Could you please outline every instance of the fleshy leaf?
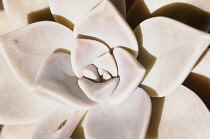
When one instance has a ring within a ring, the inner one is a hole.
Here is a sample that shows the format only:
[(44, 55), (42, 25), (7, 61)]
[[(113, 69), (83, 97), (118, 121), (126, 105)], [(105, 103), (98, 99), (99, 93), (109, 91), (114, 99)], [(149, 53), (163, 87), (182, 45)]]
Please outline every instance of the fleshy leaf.
[(85, 135), (86, 138), (97, 139), (112, 139), (110, 138), (117, 139), (144, 139), (147, 129), (149, 122), (151, 111), (151, 102), (150, 98), (146, 92), (143, 89), (137, 88), (132, 94), (130, 97), (120, 104), (118, 105), (112, 105), (108, 103), (104, 103), (93, 109), (88, 112), (84, 120), (83, 124)]
[(97, 39), (105, 43), (112, 49), (119, 46), (123, 47), (130, 52), (135, 56), (139, 55), (138, 54), (138, 45), (134, 34), (132, 30), (125, 20), (124, 19), (109, 0), (104, 0), (97, 6), (92, 10), (77, 23), (74, 28), (74, 32), (75, 36), (79, 37), (84, 36)]
[(152, 97), (160, 97), (165, 96), (173, 92), (177, 87), (181, 85), (187, 76), (190, 72), (196, 62), (208, 46), (210, 42), (210, 36), (209, 34), (192, 28), (186, 25), (171, 19), (163, 17), (157, 17), (146, 20), (138, 26), (135, 30), (136, 35), (139, 42), (140, 52), (138, 59), (146, 69), (146, 76), (142, 83), (141, 82), (141, 87), (145, 89)]
[(47, 117), (38, 123), (37, 123), (34, 131), (32, 137), (34, 139), (49, 139), (60, 129), (64, 126), (67, 120), (70, 117), (74, 114), (75, 114), (76, 110), (69, 107), (63, 106), (65, 105), (60, 105), (52, 111), (51, 112)]
[(142, 80), (145, 74), (145, 68), (137, 61), (135, 57), (125, 50), (121, 48), (115, 48), (113, 52), (114, 57), (115, 57), (118, 68), (118, 72), (120, 79), (119, 83), (117, 87), (114, 92), (110, 95), (109, 100), (111, 104), (118, 104), (120, 103), (129, 97), (130, 94), (134, 92), (134, 91), (138, 86)]
[(187, 88), (183, 86), (179, 86), (174, 92), (164, 98), (152, 98), (152, 112), (150, 124), (148, 130), (146, 139), (158, 138), (163, 139), (205, 139), (209, 138), (210, 134), (210, 118), (208, 109), (206, 107), (197, 95), (193, 92)]
[(48, 6), (48, 0), (14, 0), (3, 0), (3, 3), (6, 14), (9, 20), (11, 25), (16, 29), (17, 29), (26, 25), (32, 23), (39, 21), (48, 20), (53, 20), (53, 17)]
[(87, 96), (92, 100), (98, 102), (100, 102), (106, 99), (107, 99), (107, 98), (116, 88), (119, 82), (119, 78), (114, 78), (109, 80), (109, 81), (98, 83), (93, 82), (85, 78), (80, 78), (78, 82), (78, 83), (80, 87)]
[[(49, 3), (51, 11), (56, 21), (70, 28), (71, 29), (73, 29), (75, 23), (77, 23), (79, 19), (80, 19), (84, 16), (96, 6), (103, 0), (49, 0)], [(125, 16), (126, 13), (125, 0), (111, 0), (120, 11)]]
[(33, 132), (35, 124), (32, 124), (28, 125), (22, 125), (14, 126), (10, 125), (12, 126), (8, 125), (2, 127), (4, 128), (1, 130), (0, 138), (3, 139), (27, 139), (31, 138), (31, 136)]
[(11, 72), (3, 59), (1, 55), (0, 56), (0, 124), (9, 125), (13, 125), (28, 124), (42, 119), (57, 103), (54, 102), (46, 99), (42, 98), (36, 94), (32, 93), (32, 91), (23, 87), (17, 80)]
[(72, 63), (72, 67), (74, 71), (74, 72), (78, 78), (84, 77), (83, 76), (82, 70), (86, 68), (89, 65), (93, 64), (94, 60), (98, 58), (100, 56), (104, 54), (109, 51), (108, 47), (102, 43), (99, 42), (94, 40), (86, 39), (76, 39), (76, 47), (74, 51), (72, 53), (72, 59), (71, 57)]
[(53, 53), (56, 49), (61, 48), (73, 50), (74, 46), (74, 40), (73, 36), (72, 31), (60, 24), (48, 21), (44, 21), (29, 25), (13, 32), (0, 37), (0, 48), (3, 56), (12, 71), (21, 82), (24, 86), (31, 87), (41, 65), (49, 54)]
[(97, 104), (89, 99), (83, 92), (78, 85), (78, 79), (75, 75), (72, 69), (71, 62), (71, 58), (70, 54), (68, 54), (59, 52), (53, 54), (48, 57), (41, 67), (35, 81), (35, 92), (44, 97), (50, 99), (55, 100), (59, 102), (70, 106), (74, 108), (81, 109), (89, 109), (93, 107), (93, 106)]
[(0, 24), (1, 22), (0, 29), (0, 36), (5, 34), (11, 32), (13, 29), (9, 23), (5, 13), (5, 11), (1, 10), (0, 11)]
[(95, 66), (101, 69), (108, 71), (112, 76), (116, 77), (117, 75), (117, 67), (114, 57), (110, 54), (112, 53), (108, 52), (107, 53), (101, 56), (94, 60), (94, 62), (93, 62)]

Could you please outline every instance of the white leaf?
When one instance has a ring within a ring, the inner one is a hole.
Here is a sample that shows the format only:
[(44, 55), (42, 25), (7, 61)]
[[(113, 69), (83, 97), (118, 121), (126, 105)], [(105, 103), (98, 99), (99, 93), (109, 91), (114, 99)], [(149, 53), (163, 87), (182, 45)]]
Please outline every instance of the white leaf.
[(74, 40), (73, 36), (72, 31), (65, 27), (57, 23), (46, 21), (34, 23), (8, 34), (4, 35), (0, 37), (0, 49), (3, 56), (12, 71), (21, 82), (24, 86), (31, 87), (33, 84), (35, 78), (41, 65), (49, 54), (53, 53), (56, 49), (61, 48), (71, 50), (74, 48)]
[(74, 28), (74, 32), (75, 36), (80, 37), (81, 35), (99, 40), (105, 43), (112, 49), (119, 46), (123, 47), (130, 52), (136, 57), (138, 54), (138, 45), (134, 34), (132, 30), (125, 20), (116, 9), (110, 1), (106, 0), (104, 0), (96, 7), (85, 16), (76, 24)]
[(68, 54), (59, 52), (53, 54), (49, 56), (48, 57), (41, 67), (34, 83), (35, 87), (34, 91), (40, 95), (46, 98), (54, 100), (74, 108), (81, 109), (89, 109), (93, 107), (93, 106), (97, 104), (93, 101), (90, 100), (83, 92), (78, 85), (78, 79), (75, 75), (72, 69), (71, 62), (71, 58), (70, 54)]
[(156, 97), (160, 97), (165, 96), (173, 92), (177, 87), (181, 85), (190, 72), (196, 62), (208, 46), (210, 43), (210, 34), (195, 29), (179, 22), (165, 17), (156, 17), (143, 21), (135, 30), (136, 35), (139, 42), (140, 51), (138, 59), (146, 69), (146, 77), (141, 84), (141, 87), (145, 89), (151, 96)]
[(84, 128), (85, 137), (88, 139), (144, 139), (147, 129), (149, 122), (151, 111), (151, 102), (150, 98), (146, 92), (143, 89), (137, 88), (132, 94), (130, 97), (120, 104), (118, 105), (112, 105), (108, 103), (104, 103), (96, 108), (93, 109), (88, 112), (84, 120), (83, 126)]

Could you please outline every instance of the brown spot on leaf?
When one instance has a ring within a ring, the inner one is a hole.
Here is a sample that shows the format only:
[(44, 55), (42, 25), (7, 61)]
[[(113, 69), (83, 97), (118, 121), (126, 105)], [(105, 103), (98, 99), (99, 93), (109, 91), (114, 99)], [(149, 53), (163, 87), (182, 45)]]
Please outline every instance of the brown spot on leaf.
[(14, 39), (15, 44), (18, 44), (20, 42), (16, 39)]

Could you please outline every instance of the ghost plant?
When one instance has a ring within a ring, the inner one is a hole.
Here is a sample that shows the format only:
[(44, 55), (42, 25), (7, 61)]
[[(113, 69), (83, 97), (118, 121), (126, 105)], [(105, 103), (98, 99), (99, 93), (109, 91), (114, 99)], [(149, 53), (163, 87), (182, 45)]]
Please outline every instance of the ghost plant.
[[(147, 138), (151, 137), (151, 126), (155, 118), (154, 111), (156, 110), (155, 99), (152, 99), (152, 104), (149, 96), (154, 97), (165, 97), (165, 106), (162, 113), (163, 120), (167, 121), (175, 117), (171, 114), (174, 111), (181, 115), (186, 114), (186, 124), (178, 124), (181, 120), (173, 120), (173, 126), (166, 131), (165, 130), (172, 122), (160, 124), (161, 138), (170, 138), (176, 135), (169, 132), (180, 127), (179, 135), (181, 131), (189, 123), (192, 110), (193, 99), (197, 102), (195, 106), (197, 113), (203, 113), (197, 119), (205, 119), (199, 121), (200, 125), (192, 124), (187, 132), (196, 132), (197, 137), (207, 137), (209, 133), (208, 129), (207, 120), (209, 122), (208, 111), (202, 101), (188, 89), (181, 85), (191, 71), (193, 67), (210, 43), (210, 35), (178, 21), (167, 17), (153, 17), (142, 22), (133, 31), (125, 19), (126, 15), (126, 10), (125, 1), (111, 0), (90, 1), (78, 0), (49, 0), (50, 9), (57, 23), (50, 21), (42, 21), (30, 24), (8, 34), (0, 36), (0, 49), (1, 54), (0, 61), (2, 65), (0, 69), (1, 82), (0, 123), (5, 125), (21, 125), (28, 124), (31, 134), (26, 136), (31, 136), (32, 138), (43, 139), (49, 138), (54, 139), (74, 138), (75, 128), (82, 123), (84, 131), (84, 138), (91, 139), (108, 139), (106, 138), (123, 139), (145, 138), (148, 129)], [(14, 4), (9, 0), (5, 0), (5, 8), (8, 16), (11, 21), (15, 19), (14, 14), (22, 13), (18, 23), (19, 27), (29, 23), (24, 13), (36, 13), (28, 7), (23, 12), (19, 9), (14, 9)], [(148, 4), (148, 6), (154, 10), (164, 5), (156, 1), (154, 5)], [(14, 128), (6, 126), (2, 133), (3, 138)], [(184, 105), (183, 109), (178, 109), (172, 105), (175, 100)], [(135, 4), (140, 0), (136, 0), (129, 13), (135, 13)], [(200, 3), (201, 7), (208, 3), (207, 0)], [(153, 111), (149, 128), (148, 127), (152, 109)], [(22, 0), (19, 0), (19, 5), (24, 5)], [(42, 5), (41, 1), (38, 0), (34, 2)], [(197, 128), (202, 129), (202, 134), (197, 129)], [(150, 1), (145, 0), (145, 4)], [(207, 28), (208, 24), (203, 24)], [(27, 126), (22, 126), (23, 130)], [(183, 134), (183, 138), (187, 138)]]

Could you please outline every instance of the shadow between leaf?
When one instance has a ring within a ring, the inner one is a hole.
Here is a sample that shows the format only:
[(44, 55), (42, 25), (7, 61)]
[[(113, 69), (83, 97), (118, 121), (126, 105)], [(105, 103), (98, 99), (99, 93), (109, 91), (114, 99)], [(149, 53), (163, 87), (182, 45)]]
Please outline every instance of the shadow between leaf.
[(199, 74), (191, 72), (187, 78), (184, 82), (183, 85), (190, 89), (198, 95), (210, 111), (210, 100), (209, 102), (210, 98), (210, 80), (209, 78)]
[(162, 112), (164, 107), (165, 97), (160, 97), (162, 98), (151, 98), (152, 104), (152, 112), (150, 121), (149, 126), (147, 132), (146, 139), (157, 139), (158, 137), (158, 133), (159, 125), (161, 120)]
[(175, 3), (169, 4), (165, 6), (161, 7), (152, 13), (149, 10), (147, 6), (144, 1), (145, 0), (136, 0), (133, 5), (132, 10), (131, 8), (127, 15), (127, 21), (131, 27), (133, 29), (134, 29), (143, 21), (149, 18), (160, 16), (168, 17), (172, 19), (174, 19), (181, 22), (198, 29), (208, 32), (210, 28), (210, 13), (207, 12), (195, 6), (185, 3)]
[(126, 19), (128, 23), (131, 27), (133, 29), (134, 29), (143, 21), (150, 17), (151, 15), (148, 8), (147, 7), (147, 6), (144, 1), (145, 0), (137, 0), (133, 3), (132, 7), (127, 14)]
[(54, 21), (54, 19), (50, 11), (49, 7), (45, 8), (44, 9), (29, 13), (27, 16), (28, 18), (28, 22), (29, 24), (34, 23), (40, 21)]
[(56, 21), (57, 22), (69, 28), (69, 29), (73, 30), (74, 26), (74, 25), (71, 21), (64, 17), (59, 15), (55, 15), (55, 13), (53, 16)]
[[(146, 70), (145, 76), (144, 78), (148, 75), (155, 63), (157, 59), (157, 58), (146, 50), (146, 48), (144, 48), (143, 39), (144, 35), (143, 37), (141, 29), (139, 26), (138, 28), (136, 28), (135, 33), (136, 37), (138, 37), (137, 41), (138, 39), (139, 53), (137, 59), (144, 67)], [(148, 91), (147, 89), (146, 91)]]
[(210, 27), (210, 13), (206, 12), (199, 8), (195, 7), (195, 6), (183, 3), (175, 3), (171, 4), (164, 6), (153, 12), (151, 16), (154, 17), (159, 16), (163, 16), (171, 18), (177, 20), (193, 27), (208, 32), (208, 31)]
[(72, 53), (68, 50), (63, 48), (59, 48), (57, 49), (52, 53), (57, 53), (62, 52), (63, 53), (70, 54)]
[(85, 118), (86, 114), (85, 114), (78, 124), (73, 133), (71, 137), (73, 139), (85, 139), (84, 128), (83, 129), (82, 124)]
[(125, 0), (126, 2), (126, 11), (128, 11), (134, 2), (136, 0)]

